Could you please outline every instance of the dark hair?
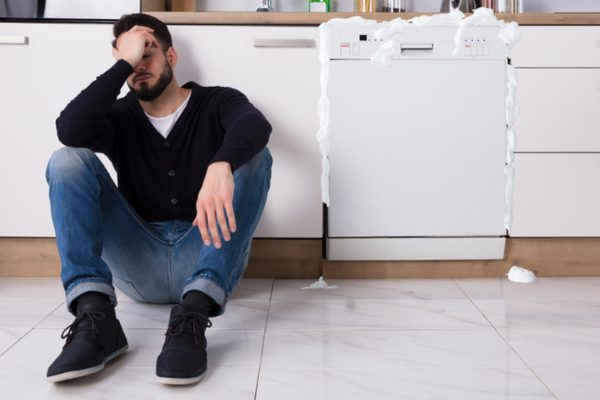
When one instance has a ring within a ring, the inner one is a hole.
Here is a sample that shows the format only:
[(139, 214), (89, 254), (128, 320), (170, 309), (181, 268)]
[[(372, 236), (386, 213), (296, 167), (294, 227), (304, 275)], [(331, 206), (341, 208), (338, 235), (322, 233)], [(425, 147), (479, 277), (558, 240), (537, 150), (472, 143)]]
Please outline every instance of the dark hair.
[(165, 53), (169, 48), (173, 46), (172, 42), (172, 38), (166, 25), (158, 19), (152, 16), (145, 14), (127, 14), (129, 15), (124, 15), (113, 25), (113, 31), (114, 39), (112, 43), (113, 47), (116, 48), (116, 43), (119, 36), (128, 31), (136, 25), (148, 27), (154, 30), (153, 35), (161, 46)]

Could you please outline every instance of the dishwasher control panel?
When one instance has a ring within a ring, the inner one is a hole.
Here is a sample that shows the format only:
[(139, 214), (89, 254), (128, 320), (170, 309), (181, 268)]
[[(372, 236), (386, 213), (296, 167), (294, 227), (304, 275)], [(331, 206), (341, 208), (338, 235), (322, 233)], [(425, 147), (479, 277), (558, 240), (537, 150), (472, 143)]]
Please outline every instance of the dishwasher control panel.
[(506, 45), (498, 38), (499, 28), (495, 27), (468, 27), (461, 42), (461, 50), (457, 56), (453, 56), (456, 45), (453, 38), (459, 27), (423, 27), (411, 26), (403, 27), (402, 31), (386, 38), (380, 38), (375, 33), (379, 28), (375, 26), (354, 26), (338, 27), (334, 26), (330, 28), (328, 40), (328, 53), (330, 59), (369, 59), (381, 49), (393, 53), (392, 59), (418, 59), (422, 58), (437, 59), (505, 59), (507, 52)]
[(490, 46), (489, 42), (485, 36), (481, 37), (465, 37), (464, 42), (464, 55), (474, 57), (489, 57), (491, 53)]

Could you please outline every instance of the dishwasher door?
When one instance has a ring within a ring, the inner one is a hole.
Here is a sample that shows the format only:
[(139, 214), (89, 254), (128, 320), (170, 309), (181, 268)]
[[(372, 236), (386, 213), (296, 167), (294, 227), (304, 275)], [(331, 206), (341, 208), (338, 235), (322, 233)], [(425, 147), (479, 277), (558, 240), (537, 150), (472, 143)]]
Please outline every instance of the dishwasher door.
[[(331, 60), (328, 93), (330, 101), (330, 159), (329, 190), (331, 203), (328, 212), (328, 241), (330, 250), (332, 244), (352, 238), (333, 255), (329, 250), (329, 259), (472, 259), (503, 258), (504, 240), (506, 136), (506, 106), (505, 59), (393, 59), (390, 67), (374, 66), (367, 60)], [(390, 238), (412, 238), (414, 247), (414, 238), (454, 239), (443, 243), (450, 250), (438, 252), (433, 248), (439, 240), (426, 243), (419, 254), (386, 253), (393, 256), (360, 255), (361, 240), (372, 250), (381, 253), (379, 245), (386, 242), (398, 249), (403, 244)], [(502, 247), (494, 246), (490, 253), (485, 249), (473, 248), (490, 241), (467, 241), (461, 251), (460, 238), (471, 239), (491, 239)], [(351, 251), (354, 255), (339, 255)]]

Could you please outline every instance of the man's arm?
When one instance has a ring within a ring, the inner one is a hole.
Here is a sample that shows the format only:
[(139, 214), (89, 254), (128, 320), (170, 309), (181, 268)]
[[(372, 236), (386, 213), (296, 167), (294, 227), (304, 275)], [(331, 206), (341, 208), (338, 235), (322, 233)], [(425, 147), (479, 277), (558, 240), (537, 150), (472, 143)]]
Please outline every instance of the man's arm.
[(150, 35), (151, 29), (147, 28), (134, 27), (119, 38), (120, 45), (119, 50), (113, 49), (113, 55), (118, 61), (107, 71), (101, 75), (68, 104), (57, 119), (56, 124), (59, 140), (66, 146), (90, 148), (95, 151), (106, 152), (114, 143), (116, 136), (116, 131), (111, 113), (111, 109), (117, 98), (123, 85), (127, 79), (134, 71), (134, 67), (141, 59), (146, 50), (153, 45), (158, 46), (155, 39)]
[(224, 89), (218, 107), (219, 118), (226, 132), (223, 144), (213, 159), (207, 171), (197, 202), (197, 215), (193, 225), (198, 226), (205, 245), (211, 245), (211, 235), (216, 248), (220, 248), (221, 244), (217, 224), (220, 228), (225, 241), (230, 241), (230, 234), (236, 231), (235, 217), (232, 203), (234, 192), (233, 172), (247, 162), (266, 146), (272, 128), (263, 115), (248, 100), (244, 95), (234, 89)]
[(217, 222), (220, 227), (225, 241), (229, 241), (231, 237), (230, 234), (236, 231), (236, 222), (232, 203), (234, 191), (234, 182), (231, 167), (228, 162), (216, 162), (209, 166), (201, 189), (197, 201), (197, 216), (192, 225), (199, 227), (204, 244), (208, 246), (211, 244), (211, 235), (216, 248), (221, 248), (220, 236), (218, 231)]

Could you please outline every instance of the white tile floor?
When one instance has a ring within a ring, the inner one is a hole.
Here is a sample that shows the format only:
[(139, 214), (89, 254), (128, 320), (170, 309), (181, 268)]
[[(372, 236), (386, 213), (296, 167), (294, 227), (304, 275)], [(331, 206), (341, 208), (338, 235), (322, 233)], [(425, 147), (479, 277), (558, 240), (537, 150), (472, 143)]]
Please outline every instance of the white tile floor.
[(187, 387), (166, 387), (155, 382), (154, 365), (162, 344), (170, 306), (136, 303), (119, 294), (118, 317), (125, 328), (130, 347), (127, 353), (107, 365), (104, 371), (91, 376), (59, 384), (47, 384), (45, 378), (46, 369), (62, 348), (61, 332), (73, 319), (65, 310), (63, 292), (58, 278), (0, 278), (0, 399), (197, 399), (257, 400), (382, 399), (600, 399), (600, 278), (540, 278), (536, 284), (511, 283), (506, 279), (374, 280), (332, 280), (327, 282), (340, 288), (332, 290), (303, 290), (312, 280), (247, 279), (242, 281), (229, 304), (226, 314), (213, 320), (214, 326), (207, 331), (209, 347), (209, 373), (201, 383)]

